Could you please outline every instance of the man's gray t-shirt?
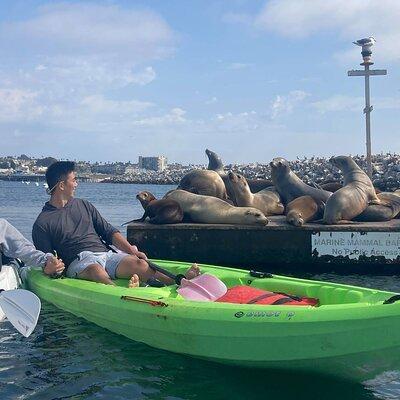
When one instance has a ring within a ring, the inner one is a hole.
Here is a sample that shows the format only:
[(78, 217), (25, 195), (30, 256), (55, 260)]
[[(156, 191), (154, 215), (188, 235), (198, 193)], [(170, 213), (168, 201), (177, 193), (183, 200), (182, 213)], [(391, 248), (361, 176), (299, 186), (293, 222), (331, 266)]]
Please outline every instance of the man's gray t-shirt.
[(103, 242), (111, 245), (113, 234), (118, 231), (102, 217), (96, 208), (88, 201), (82, 199), (72, 198), (63, 208), (57, 208), (47, 202), (33, 225), (32, 238), (36, 248), (46, 253), (57, 251), (57, 255), (62, 259), (67, 267), (77, 256), (81, 251), (105, 252), (110, 250)]

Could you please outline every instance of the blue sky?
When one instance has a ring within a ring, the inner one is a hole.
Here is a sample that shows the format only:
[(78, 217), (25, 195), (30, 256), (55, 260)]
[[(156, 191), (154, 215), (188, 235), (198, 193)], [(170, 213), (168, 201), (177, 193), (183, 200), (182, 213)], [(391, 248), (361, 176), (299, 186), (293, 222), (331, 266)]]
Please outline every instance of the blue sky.
[(396, 0), (324, 0), (136, 1), (16, 1), (0, 2), (0, 155), (26, 154), (95, 161), (137, 161), (138, 155), (165, 155), (171, 162), (206, 163), (205, 148), (209, 148), (220, 154), (225, 163), (268, 162), (274, 157), (328, 156), (342, 154), (361, 154), (365, 152), (364, 90), (363, 77), (347, 77), (347, 70), (360, 68), (360, 48), (352, 44), (353, 40), (372, 35), (378, 40), (374, 48), (374, 68), (388, 68), (388, 76), (371, 78), (373, 152), (400, 152), (400, 138), (398, 131), (400, 104), (399, 80), (400, 2)]

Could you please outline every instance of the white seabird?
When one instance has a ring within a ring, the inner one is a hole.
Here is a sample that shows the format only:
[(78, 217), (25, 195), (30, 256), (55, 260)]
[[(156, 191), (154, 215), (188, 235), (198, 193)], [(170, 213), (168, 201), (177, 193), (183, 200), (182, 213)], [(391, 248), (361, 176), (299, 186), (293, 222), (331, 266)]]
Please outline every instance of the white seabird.
[(360, 39), (356, 41), (352, 42), (355, 44), (364, 47), (364, 46), (368, 47), (374, 45), (376, 42), (375, 38), (371, 36), (372, 37)]

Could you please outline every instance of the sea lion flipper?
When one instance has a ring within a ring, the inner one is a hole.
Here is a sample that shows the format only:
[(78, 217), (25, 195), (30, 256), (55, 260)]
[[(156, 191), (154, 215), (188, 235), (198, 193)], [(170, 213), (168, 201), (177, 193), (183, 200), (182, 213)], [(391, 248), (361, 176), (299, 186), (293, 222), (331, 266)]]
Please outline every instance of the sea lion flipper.
[(145, 210), (145, 212), (141, 218), (139, 219), (134, 219), (129, 221), (122, 224), (120, 225), (123, 226), (124, 226), (130, 223), (135, 222), (144, 222), (147, 216), (147, 212)]
[(124, 226), (136, 221), (137, 220), (131, 220), (122, 224), (120, 225), (123, 226)]
[(382, 205), (382, 201), (378, 199), (372, 199), (374, 200), (370, 200), (368, 204), (371, 205)]

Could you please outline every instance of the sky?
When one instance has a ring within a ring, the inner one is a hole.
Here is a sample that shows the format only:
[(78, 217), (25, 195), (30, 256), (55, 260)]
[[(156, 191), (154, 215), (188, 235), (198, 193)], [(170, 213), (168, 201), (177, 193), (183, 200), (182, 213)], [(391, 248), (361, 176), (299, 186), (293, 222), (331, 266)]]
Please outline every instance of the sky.
[(361, 48), (351, 43), (357, 39), (372, 36), (377, 40), (373, 50), (374, 69), (388, 69), (388, 75), (371, 77), (371, 103), (374, 109), (371, 115), (373, 153), (400, 152), (400, 136), (398, 130), (400, 106), (400, 0), (242, 0), (62, 1), (3, 0), (0, 4), (0, 156), (25, 154), (36, 157), (53, 156), (57, 158), (93, 161), (137, 161), (139, 155), (148, 156), (165, 155), (169, 162), (207, 164), (205, 149), (209, 148), (219, 154), (225, 163), (267, 163), (277, 155), (292, 160), (300, 157), (365, 154), (364, 81), (362, 77), (347, 77), (347, 70), (361, 69)]

